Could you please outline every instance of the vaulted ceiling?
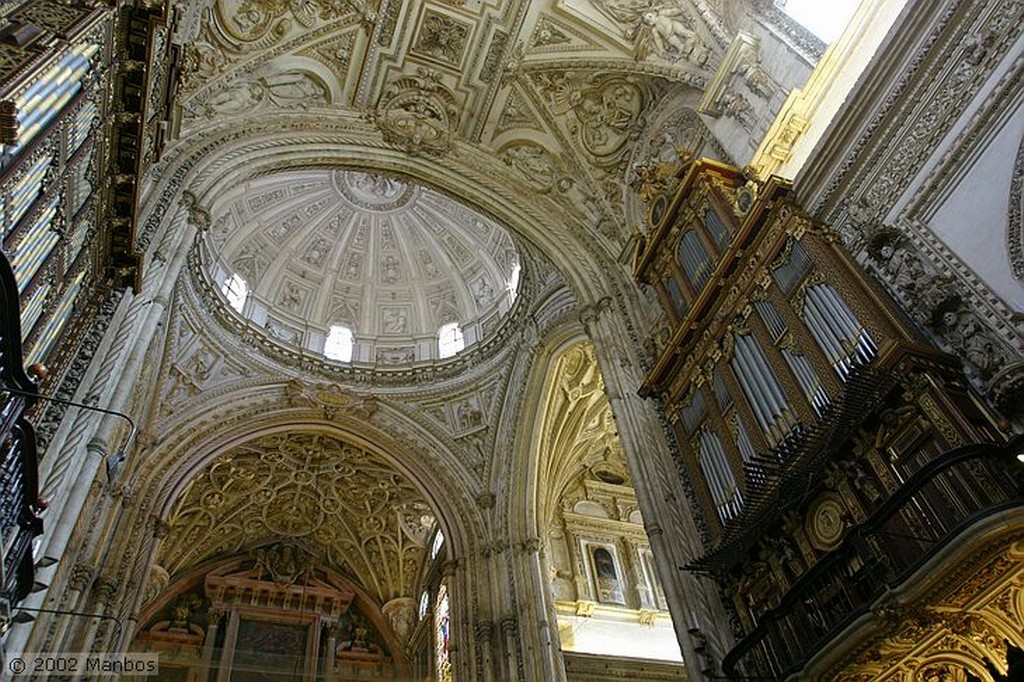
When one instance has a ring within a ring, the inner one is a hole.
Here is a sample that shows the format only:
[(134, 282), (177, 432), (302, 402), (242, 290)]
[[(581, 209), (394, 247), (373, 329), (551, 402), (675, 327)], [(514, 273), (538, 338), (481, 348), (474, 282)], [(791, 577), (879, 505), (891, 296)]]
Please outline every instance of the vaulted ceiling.
[[(709, 0), (547, 0), (543, 1), (449, 0), (402, 2), (391, 0), (210, 0), (181, 4), (175, 40), (184, 46), (177, 95), (176, 135), (185, 138), (232, 119), (266, 119), (278, 112), (301, 116), (330, 130), (332, 117), (355, 111), (373, 123), (387, 143), (414, 155), (447, 155), (458, 140), (500, 158), (513, 172), (522, 192), (553, 196), (565, 209), (565, 219), (584, 223), (596, 238), (594, 245), (617, 257), (631, 232), (629, 176), (631, 166), (641, 158), (673, 152), (678, 144), (699, 148), (709, 137), (692, 111), (683, 117), (680, 100), (694, 106), (723, 58), (746, 3)], [(323, 162), (344, 165), (347, 159), (323, 158)]]
[(343, 324), (353, 330), (358, 349), (354, 359), (386, 364), (404, 364), (430, 354), (423, 350), (435, 347), (440, 326), (457, 321), (471, 342), (491, 336), (512, 304), (520, 258), (509, 234), (495, 222), (434, 191), (384, 175), (342, 170), (311, 169), (276, 173), (250, 180), (219, 197), (211, 210), (214, 217), (209, 236), (211, 258), (206, 270), (225, 268), (246, 278), (252, 302), (246, 313), (279, 340), (291, 345), (309, 345), (309, 332), (319, 332), (320, 344), (331, 325)]

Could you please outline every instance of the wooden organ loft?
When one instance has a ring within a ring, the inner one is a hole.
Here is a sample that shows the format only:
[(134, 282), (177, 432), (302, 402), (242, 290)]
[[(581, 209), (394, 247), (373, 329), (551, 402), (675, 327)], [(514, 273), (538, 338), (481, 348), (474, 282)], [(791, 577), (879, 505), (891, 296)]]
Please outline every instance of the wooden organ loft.
[[(34, 432), (42, 453), (79, 388), (83, 373), (125, 288), (134, 287), (141, 277), (137, 230), (138, 178), (159, 158), (174, 84), (173, 51), (167, 38), (170, 4), (125, 0), (106, 2), (66, 2), (54, 0), (16, 0), (0, 3), (0, 219), (3, 266), (11, 271), (10, 283), (5, 280), (0, 329), (3, 355), (0, 359), (0, 436), (0, 529), (3, 535), (3, 593), (0, 599), (0, 636), (10, 624), (10, 610), (33, 586), (31, 538), (41, 530), (37, 501)], [(23, 366), (44, 363), (49, 372), (36, 372), (37, 384), (28, 382)], [(31, 391), (28, 399), (12, 391)]]
[(700, 518), (706, 522), (704, 553), (688, 568), (714, 577), (734, 614), (737, 643), (720, 663), (726, 679), (782, 679), (801, 670), (890, 590), (905, 584), (919, 566), (979, 523), (1024, 504), (1017, 467), (1020, 440), (1009, 441), (994, 414), (977, 399), (954, 358), (930, 348), (897, 308), (848, 256), (827, 227), (811, 220), (795, 202), (791, 186), (777, 178), (760, 181), (737, 169), (701, 158), (672, 171), (656, 168), (646, 179), (650, 226), (635, 259), (635, 276), (658, 292), (663, 321), (650, 343), (656, 359), (639, 392), (661, 400), (673, 426)]

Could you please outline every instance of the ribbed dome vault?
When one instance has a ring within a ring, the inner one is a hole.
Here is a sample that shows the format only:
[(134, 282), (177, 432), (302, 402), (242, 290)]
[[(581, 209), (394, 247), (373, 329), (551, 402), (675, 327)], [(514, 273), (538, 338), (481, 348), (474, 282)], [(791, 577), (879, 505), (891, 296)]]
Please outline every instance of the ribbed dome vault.
[(283, 343), (321, 352), (331, 326), (344, 325), (353, 331), (355, 343), (353, 362), (399, 366), (438, 357), (438, 331), (443, 324), (459, 323), (467, 346), (493, 334), (513, 302), (520, 257), (508, 233), (493, 221), (432, 190), (385, 175), (350, 170), (304, 169), (257, 177), (216, 199), (208, 244), (214, 255), (205, 269), (220, 287), (235, 273), (244, 279), (249, 293), (241, 314)]

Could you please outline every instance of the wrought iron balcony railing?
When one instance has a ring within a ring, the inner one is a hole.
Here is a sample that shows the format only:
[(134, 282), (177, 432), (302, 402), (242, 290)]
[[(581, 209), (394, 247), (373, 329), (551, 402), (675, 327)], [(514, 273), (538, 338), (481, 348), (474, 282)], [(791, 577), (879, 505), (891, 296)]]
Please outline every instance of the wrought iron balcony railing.
[(20, 328), (20, 308), (17, 286), (8, 259), (4, 255), (0, 260), (0, 379), (0, 540), (3, 553), (0, 576), (0, 599), (13, 606), (27, 595), (34, 582), (32, 543), (34, 537), (42, 532), (42, 522), (38, 515), (42, 507), (39, 497), (37, 453), (33, 427), (24, 416), (34, 401), (35, 387), (23, 370)]
[(763, 615), (754, 629), (723, 659), (723, 671), (728, 678), (761, 674), (770, 679), (782, 679), (795, 672), (845, 627), (867, 611), (886, 591), (905, 582), (926, 561), (957, 538), (965, 530), (985, 518), (1006, 510), (1024, 507), (1023, 466), (1015, 454), (1023, 446), (1021, 437), (1008, 444), (977, 444), (951, 451), (921, 468), (863, 523), (848, 532), (841, 545), (795, 582), (776, 607)]

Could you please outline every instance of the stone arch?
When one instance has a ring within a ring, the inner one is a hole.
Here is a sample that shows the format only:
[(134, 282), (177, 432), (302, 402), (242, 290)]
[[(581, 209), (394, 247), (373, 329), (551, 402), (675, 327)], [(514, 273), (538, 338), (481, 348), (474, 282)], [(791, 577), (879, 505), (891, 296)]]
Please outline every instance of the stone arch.
[[(155, 561), (161, 532), (166, 533), (168, 514), (198, 471), (235, 446), (266, 434), (292, 432), (329, 434), (383, 455), (422, 492), (449, 541), (445, 543), (446, 555), (468, 569), (459, 571), (451, 583), (458, 639), (464, 641), (464, 650), (471, 651), (473, 600), (489, 600), (489, 592), (477, 581), (487, 579), (470, 569), (488, 536), (473, 494), (478, 486), (456, 465), (459, 459), (449, 445), (388, 403), (378, 405), (372, 422), (364, 413), (326, 416), (321, 407), (288, 404), (285, 384), (250, 380), (226, 389), (214, 391), (191, 410), (164, 424), (148, 446), (134, 453), (122, 475), (126, 485), (135, 491), (125, 511), (120, 542), (106, 556), (118, 558), (104, 573), (122, 578), (124, 586), (119, 608), (126, 613), (138, 613), (144, 606), (145, 579)], [(471, 666), (473, 661), (455, 658), (456, 666)], [(254, 414), (253, 406), (262, 402), (266, 408)], [(232, 419), (244, 413), (244, 419)]]
[(299, 116), (281, 115), (281, 123), (273, 126), (257, 121), (217, 127), (168, 152), (167, 166), (161, 169), (160, 177), (172, 179), (154, 190), (139, 241), (147, 247), (159, 227), (173, 211), (167, 212), (186, 187), (195, 195), (199, 208), (205, 205), (209, 198), (239, 182), (239, 178), (286, 168), (330, 165), (397, 174), (427, 185), (489, 215), (516, 234), (537, 246), (553, 263), (583, 300), (594, 300), (610, 293), (604, 285), (610, 279), (619, 287), (633, 288), (625, 269), (613, 264), (613, 246), (606, 244), (604, 254), (594, 255), (593, 244), (602, 242), (581, 223), (570, 217), (552, 199), (514, 190), (518, 185), (507, 165), (487, 151), (465, 145), (444, 159), (411, 155), (383, 144), (377, 130), (340, 112), (336, 124), (326, 130), (309, 131)]

